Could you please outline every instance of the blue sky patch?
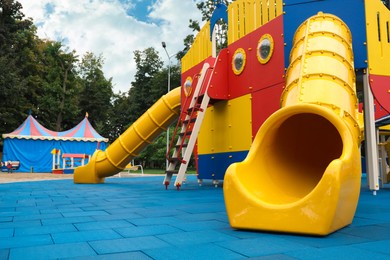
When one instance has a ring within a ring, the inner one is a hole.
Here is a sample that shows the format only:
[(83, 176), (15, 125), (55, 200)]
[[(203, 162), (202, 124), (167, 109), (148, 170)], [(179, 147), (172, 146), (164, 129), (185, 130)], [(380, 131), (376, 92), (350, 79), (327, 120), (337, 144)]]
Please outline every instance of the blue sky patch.
[[(150, 11), (149, 9), (155, 2), (156, 1), (144, 0), (131, 1), (125, 0), (121, 0), (121, 3), (126, 7), (127, 7), (126, 11), (127, 15), (135, 17), (137, 20), (145, 22), (150, 22), (151, 19), (148, 16), (148, 15)], [(128, 3), (132, 1), (131, 5)]]
[(55, 6), (55, 4), (53, 3), (47, 3), (44, 7), (45, 11), (44, 14), (45, 12), (45, 17), (47, 17), (54, 12)]

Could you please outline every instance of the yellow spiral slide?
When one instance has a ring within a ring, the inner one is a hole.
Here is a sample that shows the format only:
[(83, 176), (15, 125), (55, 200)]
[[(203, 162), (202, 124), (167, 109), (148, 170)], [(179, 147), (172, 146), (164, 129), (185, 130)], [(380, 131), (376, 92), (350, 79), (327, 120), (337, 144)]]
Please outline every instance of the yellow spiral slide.
[(321, 235), (326, 235), (351, 223), (356, 210), (360, 190), (361, 170), (359, 148), (362, 128), (359, 124), (358, 103), (356, 95), (351, 33), (345, 23), (337, 17), (329, 14), (319, 13), (304, 22), (298, 29), (294, 37), (294, 45), (290, 55), (290, 65), (287, 72), (286, 87), (281, 98), (281, 108), (268, 118), (258, 132), (246, 159), (242, 162), (233, 164), (227, 169), (224, 181), (224, 195), (229, 221), (233, 228)]
[(91, 159), (87, 165), (76, 168), (74, 174), (74, 183), (91, 183), (89, 184), (103, 183), (105, 178), (116, 174), (123, 170), (130, 161), (144, 148), (149, 144), (178, 117), (180, 110), (180, 98), (181, 92), (179, 86), (162, 97), (151, 107), (135, 122), (104, 151), (98, 150), (94, 153)]

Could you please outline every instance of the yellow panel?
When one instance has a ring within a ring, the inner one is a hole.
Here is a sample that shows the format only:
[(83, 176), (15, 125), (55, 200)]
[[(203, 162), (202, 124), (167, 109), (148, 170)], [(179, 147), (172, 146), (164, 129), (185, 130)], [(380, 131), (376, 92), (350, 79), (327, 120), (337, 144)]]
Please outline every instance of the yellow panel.
[(191, 47), (187, 53), (182, 59), (182, 73), (186, 71), (199, 63), (208, 57), (211, 56), (211, 52), (212, 46), (211, 48), (210, 33), (210, 22), (208, 21), (202, 28), (200, 32), (197, 35)]
[(245, 18), (246, 34), (247, 34), (255, 30), (256, 29), (255, 25), (254, 14), (254, 2), (256, 1), (248, 1), (245, 6)]
[(390, 24), (390, 13), (386, 6), (378, 0), (365, 0), (366, 16), (367, 47), (368, 57), (368, 61), (369, 73), (379, 75), (390, 75), (390, 67), (388, 63), (390, 55), (390, 34), (389, 30)]
[(269, 0), (269, 20), (271, 20), (276, 17), (275, 10), (276, 6), (275, 8), (275, 1), (273, 0)]
[(264, 0), (262, 2), (262, 23), (264, 24), (268, 22), (269, 21), (268, 16), (268, 1), (264, 1)]
[(228, 101), (221, 101), (208, 108), (198, 136), (198, 153), (201, 154), (241, 151), (249, 150), (252, 140), (251, 109), (251, 96), (250, 94)]
[(276, 16), (278, 16), (282, 14), (283, 12), (283, 4), (282, 0), (276, 0)]

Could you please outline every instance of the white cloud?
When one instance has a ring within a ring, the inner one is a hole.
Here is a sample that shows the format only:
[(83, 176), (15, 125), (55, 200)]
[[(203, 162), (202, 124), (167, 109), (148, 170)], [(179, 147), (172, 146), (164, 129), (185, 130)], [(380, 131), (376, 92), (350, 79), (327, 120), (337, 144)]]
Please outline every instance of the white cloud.
[(166, 42), (168, 51), (171, 55), (183, 49), (183, 38), (192, 31), (188, 27), (189, 19), (200, 20), (200, 13), (193, 0), (164, 0), (150, 1), (148, 12), (148, 21), (140, 21), (135, 17), (129, 16), (125, 13), (136, 6), (139, 0), (127, 1), (109, 0), (19, 0), (23, 7), (22, 12), (28, 17), (33, 18), (34, 22), (38, 27), (38, 33), (39, 37), (58, 41), (62, 40), (64, 44), (72, 50), (75, 49), (80, 56), (89, 51), (97, 55), (102, 54), (105, 60), (103, 69), (107, 78), (113, 77), (114, 92), (120, 91), (124, 92), (128, 91), (135, 72), (135, 65), (132, 54), (136, 50), (142, 50), (148, 47), (154, 47), (160, 54), (162, 59), (167, 63), (167, 57), (161, 46), (161, 40)]

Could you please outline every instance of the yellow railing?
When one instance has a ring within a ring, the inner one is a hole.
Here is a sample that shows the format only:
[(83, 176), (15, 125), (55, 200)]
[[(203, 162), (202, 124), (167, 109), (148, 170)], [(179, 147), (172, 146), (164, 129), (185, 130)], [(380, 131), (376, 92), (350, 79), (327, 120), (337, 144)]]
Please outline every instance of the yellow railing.
[(283, 6), (282, 0), (238, 0), (228, 5), (228, 44), (232, 43), (270, 21), (276, 17), (282, 14), (283, 10), (282, 6)]
[(212, 48), (211, 42), (210, 39), (210, 22), (208, 21), (202, 28), (198, 34), (197, 35), (192, 45), (192, 46), (187, 53), (182, 59), (182, 72), (184, 72), (196, 65), (208, 57), (211, 56)]

